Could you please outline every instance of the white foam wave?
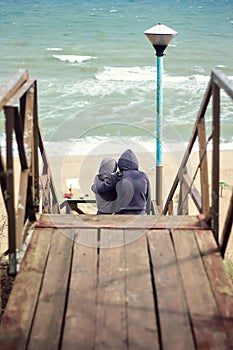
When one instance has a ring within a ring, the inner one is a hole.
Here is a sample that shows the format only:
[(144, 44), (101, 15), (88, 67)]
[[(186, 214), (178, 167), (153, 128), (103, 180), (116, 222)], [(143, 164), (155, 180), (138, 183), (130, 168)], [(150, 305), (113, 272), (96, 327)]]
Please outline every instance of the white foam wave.
[(97, 59), (97, 57), (89, 56), (72, 55), (53, 55), (53, 57), (63, 62), (76, 63), (74, 62), (80, 63), (93, 59)]
[(217, 68), (226, 68), (226, 66), (224, 65), (219, 64), (218, 66), (217, 64)]
[(96, 78), (97, 80), (106, 81), (110, 80), (113, 81), (147, 81), (154, 80), (155, 78), (155, 69), (152, 67), (140, 67), (137, 66), (133, 67), (104, 67), (104, 69), (100, 72), (96, 74)]
[[(142, 67), (136, 66), (134, 67), (104, 67), (104, 69), (96, 74), (96, 79), (100, 81), (155, 81), (156, 77), (156, 67), (148, 66)], [(163, 75), (163, 79), (164, 83), (180, 84), (195, 83), (207, 83), (211, 77), (207, 76), (198, 74), (190, 76), (171, 76), (165, 73)]]
[(55, 47), (53, 48), (46, 48), (47, 51), (61, 51), (64, 49)]
[(142, 152), (154, 152), (154, 141), (144, 141), (135, 137), (127, 138), (127, 140), (119, 138), (120, 139), (114, 138), (101, 137), (95, 136), (97, 137), (88, 137), (81, 139), (71, 141), (55, 142), (47, 142), (45, 145), (46, 150), (50, 156), (65, 155), (89, 155), (87, 154), (95, 155), (99, 155), (104, 154), (108, 155), (113, 154), (117, 154), (123, 152), (127, 148), (133, 148), (136, 152), (140, 150)]
[[(95, 155), (106, 154), (104, 155), (117, 154), (123, 152), (127, 148), (132, 148), (136, 152), (148, 152), (154, 155), (155, 151), (155, 140), (151, 139), (146, 140), (139, 137), (128, 137), (127, 140), (120, 138), (97, 137), (88, 137), (81, 139), (70, 141), (54, 142), (50, 142), (52, 141), (46, 143), (46, 150), (50, 156), (63, 155), (86, 155), (90, 154)], [(163, 153), (179, 152), (184, 153), (187, 147), (188, 143), (186, 142), (175, 142), (171, 143), (163, 143)], [(230, 143), (220, 143), (220, 151), (233, 151), (233, 142)], [(198, 146), (196, 143), (193, 148), (193, 151), (198, 151)], [(212, 144), (210, 144), (207, 150), (210, 151), (212, 150)]]
[[(118, 154), (122, 152), (127, 148), (131, 148), (136, 152), (148, 152), (155, 155), (155, 141), (153, 137), (150, 139), (146, 139), (139, 136), (126, 137), (122, 137), (94, 136), (87, 136), (87, 137), (75, 139), (76, 140), (71, 139), (66, 141), (45, 141), (45, 147), (46, 151), (49, 156), (85, 155), (103, 155)], [(163, 153), (174, 153), (179, 152), (184, 153), (188, 146), (188, 142), (184, 142), (180, 140), (176, 140), (173, 142), (163, 142)], [(220, 142), (220, 151), (233, 151), (233, 138), (231, 142)], [(6, 142), (4, 136), (0, 135), (2, 154), (6, 154)], [(18, 146), (14, 143), (13, 145), (14, 157), (18, 157)], [(196, 142), (193, 147), (193, 151), (198, 151), (198, 145)], [(212, 151), (212, 143), (210, 143), (207, 148), (208, 151)]]

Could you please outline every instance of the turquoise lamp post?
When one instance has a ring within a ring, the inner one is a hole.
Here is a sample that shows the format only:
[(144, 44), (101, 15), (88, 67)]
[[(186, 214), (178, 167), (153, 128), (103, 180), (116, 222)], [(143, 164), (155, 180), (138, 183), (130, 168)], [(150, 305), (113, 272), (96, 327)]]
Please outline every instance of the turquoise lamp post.
[(170, 28), (160, 23), (155, 26), (148, 29), (144, 33), (151, 43), (154, 48), (156, 52), (157, 60), (157, 81), (156, 92), (157, 90), (156, 99), (156, 134), (155, 132), (156, 140), (156, 205), (162, 209), (162, 145), (162, 130), (163, 108), (163, 60), (164, 52), (166, 48), (175, 35), (177, 35), (177, 32)]

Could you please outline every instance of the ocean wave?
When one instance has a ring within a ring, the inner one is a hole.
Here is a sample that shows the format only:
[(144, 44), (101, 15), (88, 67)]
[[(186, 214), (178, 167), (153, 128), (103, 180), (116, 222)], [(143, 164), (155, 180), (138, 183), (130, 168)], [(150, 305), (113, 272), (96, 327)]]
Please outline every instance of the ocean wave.
[(98, 72), (95, 76), (97, 80), (104, 81), (150, 81), (154, 80), (155, 76), (154, 77), (155, 71), (153, 67), (142, 67), (136, 66), (134, 67), (104, 67), (102, 71)]
[[(90, 136), (86, 137), (68, 140), (50, 141), (44, 141), (46, 151), (49, 156), (94, 155), (102, 155), (119, 154), (127, 148), (131, 148), (137, 153), (144, 153), (148, 152), (155, 155), (155, 141), (153, 137), (150, 139), (146, 139), (139, 136), (125, 137)], [(188, 142), (174, 140), (174, 142), (170, 141), (169, 142), (163, 141), (163, 153), (174, 153), (179, 152), (184, 153), (187, 147)], [(224, 142), (224, 139), (220, 144), (220, 151), (233, 151), (233, 138), (230, 142)], [(5, 137), (0, 134), (0, 138), (2, 153), (5, 154), (6, 148)], [(16, 144), (13, 144), (14, 157), (18, 157), (18, 149)], [(196, 142), (193, 147), (193, 151), (198, 151), (198, 145)], [(208, 146), (207, 151), (212, 151), (212, 145), (211, 142)]]
[(74, 62), (80, 63), (93, 59), (97, 59), (97, 57), (89, 56), (72, 55), (53, 55), (53, 57), (63, 62), (76, 63)]
[(55, 47), (53, 48), (46, 48), (47, 51), (56, 51), (54, 52), (58, 51), (62, 51), (64, 49), (56, 47)]
[[(95, 76), (97, 80), (102, 81), (155, 81), (156, 77), (156, 67), (150, 66), (139, 67), (138, 65), (134, 67), (104, 67), (102, 71), (98, 72)], [(178, 83), (183, 84), (189, 82), (206, 83), (211, 78), (205, 75), (197, 74), (190, 76), (174, 76), (168, 75), (165, 70), (163, 74), (163, 79), (165, 83)]]
[[(148, 152), (155, 155), (155, 140), (144, 139), (140, 137), (128, 137), (126, 141), (126, 138), (98, 137), (89, 136), (82, 139), (58, 142), (51, 142), (53, 141), (46, 142), (45, 146), (49, 156), (66, 155), (102, 155), (119, 154), (127, 148), (131, 148), (137, 153), (144, 153)], [(187, 147), (188, 143), (186, 142), (176, 142), (163, 143), (163, 153), (174, 153), (179, 152), (184, 153)], [(227, 143), (220, 143), (220, 151), (233, 151), (233, 142)], [(198, 146), (196, 143), (193, 148), (193, 151), (198, 151)], [(207, 150), (210, 151), (212, 150), (212, 144), (209, 144)]]
[[(95, 76), (96, 80), (102, 82), (123, 82), (121, 83), (127, 82), (128, 87), (130, 86), (128, 82), (140, 82), (144, 83), (149, 82), (156, 82), (156, 67), (150, 66), (139, 67), (138, 65), (134, 67), (105, 67), (99, 72)], [(188, 76), (181, 76), (169, 75), (165, 70), (162, 78), (163, 80), (164, 88), (173, 89), (182, 89), (186, 94), (188, 89), (189, 90), (205, 89), (210, 79), (210, 75), (199, 74), (195, 74)], [(229, 76), (228, 79), (233, 81), (233, 76)]]

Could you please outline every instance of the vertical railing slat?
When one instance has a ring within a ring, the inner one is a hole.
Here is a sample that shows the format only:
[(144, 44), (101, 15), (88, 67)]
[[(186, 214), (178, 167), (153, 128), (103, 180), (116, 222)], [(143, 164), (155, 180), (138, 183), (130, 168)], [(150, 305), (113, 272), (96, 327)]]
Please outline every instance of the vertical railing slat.
[(34, 91), (33, 122), (33, 136), (32, 141), (33, 139), (32, 150), (32, 175), (33, 179), (34, 197), (34, 204), (37, 210), (39, 207), (40, 194), (39, 191), (39, 160), (38, 156), (39, 144), (39, 132), (38, 111), (38, 107), (37, 102), (38, 104), (37, 97), (37, 83), (35, 80), (34, 85)]
[(202, 212), (206, 217), (209, 213), (209, 190), (208, 169), (207, 157), (206, 142), (206, 133), (205, 122), (204, 118), (200, 118), (198, 125), (198, 133), (199, 147), (200, 169), (201, 190), (202, 208)]
[(9, 257), (9, 272), (11, 275), (15, 275), (17, 271), (16, 250), (16, 226), (15, 209), (14, 186), (14, 177), (13, 154), (13, 134), (15, 114), (15, 107), (4, 107), (5, 112), (6, 116), (6, 185), (5, 200), (7, 205), (6, 210), (7, 208), (8, 220), (8, 235)]
[(233, 221), (233, 190), (232, 188), (232, 193), (228, 209), (227, 214), (224, 225), (223, 230), (221, 237), (220, 249), (222, 257), (224, 258), (224, 257), (228, 243), (230, 237)]
[(212, 88), (213, 101), (212, 102), (213, 106), (212, 111), (213, 116), (212, 123), (212, 138), (213, 142), (212, 159), (212, 221), (212, 229), (217, 245), (219, 242), (219, 233), (218, 235), (219, 227), (219, 155), (220, 133), (220, 89), (213, 81)]
[(183, 175), (186, 174), (187, 174), (187, 167), (185, 166), (182, 170), (182, 178), (180, 181), (180, 189), (179, 193), (178, 206), (177, 215), (188, 215), (189, 208), (188, 203), (188, 190), (186, 185), (183, 179)]

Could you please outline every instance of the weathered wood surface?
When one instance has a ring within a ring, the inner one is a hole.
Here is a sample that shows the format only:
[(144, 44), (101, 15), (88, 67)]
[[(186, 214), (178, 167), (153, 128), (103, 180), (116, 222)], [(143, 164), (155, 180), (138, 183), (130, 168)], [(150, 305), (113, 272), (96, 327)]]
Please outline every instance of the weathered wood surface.
[[(233, 287), (226, 273), (225, 268), (211, 231), (195, 217), (182, 217), (178, 219), (162, 216), (154, 223), (151, 217), (119, 216), (84, 216), (77, 221), (76, 215), (43, 215), (36, 226), (2, 320), (0, 340), (0, 349), (58, 349), (63, 350), (84, 349), (233, 349)], [(133, 228), (136, 224), (140, 225), (139, 229)]]
[(116, 228), (121, 229), (125, 228), (130, 229), (174, 229), (179, 226), (179, 228), (186, 229), (197, 229), (209, 228), (204, 221), (204, 217), (200, 216), (191, 216), (183, 215), (175, 216), (153, 215), (145, 217), (134, 215), (105, 215), (103, 220), (103, 216), (99, 215), (52, 215), (43, 216), (40, 221), (36, 223), (36, 228), (49, 228), (49, 227), (61, 229), (75, 228), (81, 228), (85, 229), (92, 228)]

